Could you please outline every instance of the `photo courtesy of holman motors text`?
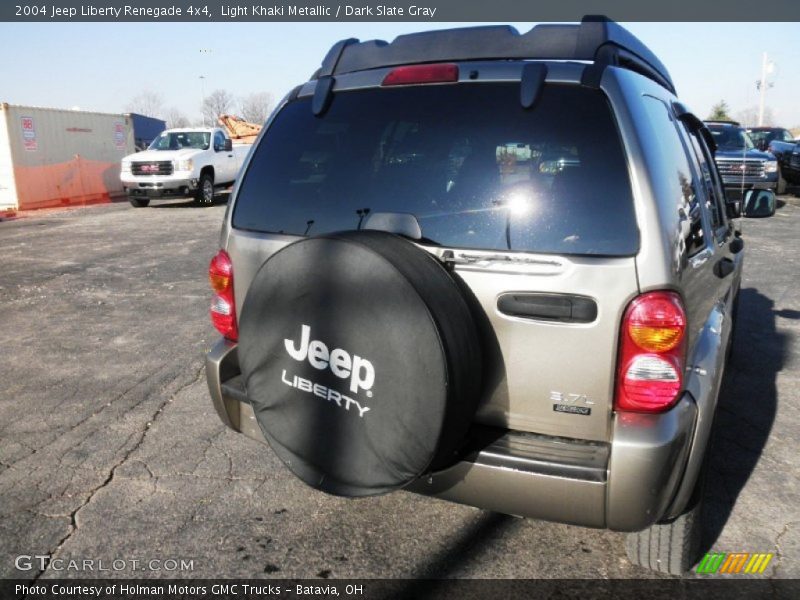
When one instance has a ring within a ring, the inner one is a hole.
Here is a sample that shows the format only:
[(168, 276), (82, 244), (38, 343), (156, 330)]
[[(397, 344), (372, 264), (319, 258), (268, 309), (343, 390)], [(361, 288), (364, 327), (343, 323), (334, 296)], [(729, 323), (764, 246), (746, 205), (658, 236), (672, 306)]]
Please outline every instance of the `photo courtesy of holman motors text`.
[(61, 584), (35, 584), (31, 585), (17, 584), (14, 593), (31, 597), (62, 597), (67, 596), (92, 598), (125, 597), (247, 597), (291, 596), (298, 597), (309, 596), (365, 596), (364, 584), (348, 584), (340, 587), (333, 585), (277, 585), (257, 583), (221, 583), (202, 585), (180, 583), (156, 584), (126, 582), (99, 585)]

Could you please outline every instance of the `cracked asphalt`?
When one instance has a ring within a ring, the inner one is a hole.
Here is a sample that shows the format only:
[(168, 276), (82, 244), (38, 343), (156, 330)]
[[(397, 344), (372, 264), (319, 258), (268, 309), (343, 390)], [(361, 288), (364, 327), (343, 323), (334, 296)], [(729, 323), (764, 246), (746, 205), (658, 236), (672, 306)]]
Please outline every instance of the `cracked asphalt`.
[[(224, 205), (200, 210), (181, 200), (137, 210), (121, 204), (42, 214), (0, 223), (0, 348), (0, 578), (100, 577), (248, 577), (306, 578), (349, 577), (614, 578), (657, 577), (626, 562), (622, 534), (513, 518), (406, 493), (354, 501), (325, 496), (294, 480), (268, 448), (223, 428), (211, 406), (204, 379), (203, 354), (216, 337), (207, 318), (207, 263), (216, 249)], [(747, 256), (733, 359), (724, 383), (707, 501), (706, 546), (718, 552), (776, 552), (765, 577), (800, 578), (798, 411), (800, 407), (800, 297), (797, 232), (800, 228), (800, 204), (786, 203), (772, 219), (744, 221)], [(25, 570), (14, 568), (18, 555), (48, 555), (66, 560), (128, 560), (121, 571)], [(142, 570), (129, 563), (154, 559), (192, 560), (191, 571)]]

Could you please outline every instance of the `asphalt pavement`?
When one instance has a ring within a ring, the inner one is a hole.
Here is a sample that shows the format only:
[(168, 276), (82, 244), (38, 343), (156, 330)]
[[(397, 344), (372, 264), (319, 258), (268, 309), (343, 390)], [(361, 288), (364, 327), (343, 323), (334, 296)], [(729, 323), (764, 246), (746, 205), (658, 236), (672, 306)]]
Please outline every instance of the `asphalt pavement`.
[[(203, 354), (216, 338), (208, 318), (207, 262), (216, 250), (224, 206), (200, 208), (178, 199), (139, 210), (117, 204), (28, 216), (0, 223), (0, 560), (0, 578), (100, 577), (443, 578), (628, 578), (659, 577), (626, 561), (623, 534), (504, 516), (404, 492), (369, 499), (345, 500), (310, 490), (285, 470), (269, 448), (224, 428), (211, 406), (204, 378)], [(800, 206), (786, 202), (772, 219), (745, 220), (746, 261), (733, 358), (724, 382), (708, 493), (706, 547), (720, 552), (775, 552), (765, 577), (800, 577), (798, 410), (800, 406), (800, 294), (798, 254)], [(52, 556), (48, 569), (19, 556)]]

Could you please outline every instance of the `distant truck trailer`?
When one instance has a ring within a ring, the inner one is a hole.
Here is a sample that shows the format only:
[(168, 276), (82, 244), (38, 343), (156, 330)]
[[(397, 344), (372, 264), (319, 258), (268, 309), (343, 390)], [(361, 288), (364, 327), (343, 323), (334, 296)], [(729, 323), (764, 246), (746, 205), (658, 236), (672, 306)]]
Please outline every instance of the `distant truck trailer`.
[(121, 158), (134, 151), (134, 129), (131, 116), (126, 115), (13, 105), (0, 103), (0, 214), (22, 210), (66, 206), (77, 206), (110, 201), (111, 197), (123, 193), (119, 175)]
[(155, 138), (166, 129), (166, 122), (163, 120), (134, 113), (129, 113), (124, 116), (129, 117), (133, 128), (135, 149), (138, 151), (146, 150)]

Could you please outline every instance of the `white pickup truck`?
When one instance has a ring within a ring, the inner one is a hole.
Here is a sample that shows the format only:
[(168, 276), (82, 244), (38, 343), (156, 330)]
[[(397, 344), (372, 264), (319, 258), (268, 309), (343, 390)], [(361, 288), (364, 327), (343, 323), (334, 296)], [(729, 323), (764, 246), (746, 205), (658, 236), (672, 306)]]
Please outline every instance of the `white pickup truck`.
[(224, 128), (182, 128), (165, 130), (154, 140), (146, 151), (123, 157), (121, 165), (121, 180), (132, 207), (147, 207), (151, 198), (193, 196), (198, 204), (212, 205), (216, 190), (228, 187), (234, 182), (252, 144), (234, 144)]

